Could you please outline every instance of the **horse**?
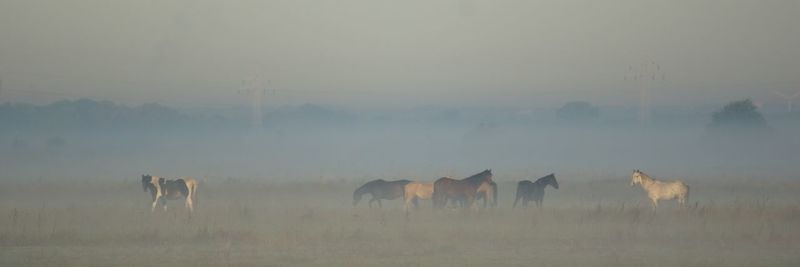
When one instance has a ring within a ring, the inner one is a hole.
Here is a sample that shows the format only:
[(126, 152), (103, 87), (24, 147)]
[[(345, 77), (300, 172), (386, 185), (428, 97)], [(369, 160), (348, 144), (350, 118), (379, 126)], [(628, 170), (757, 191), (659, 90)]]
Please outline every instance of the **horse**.
[(554, 172), (548, 175), (538, 179), (534, 183), (529, 180), (525, 180), (518, 182), (515, 200), (513, 204), (512, 208), (515, 208), (519, 200), (522, 199), (522, 206), (527, 207), (530, 200), (534, 201), (538, 208), (541, 208), (545, 191), (544, 190), (547, 185), (549, 185), (554, 188), (558, 190), (559, 185), (555, 177)]
[(412, 203), (416, 209), (417, 208), (419, 199), (431, 199), (433, 194), (433, 183), (428, 183), (410, 182), (404, 186), (404, 208), (407, 214)]
[[(478, 187), (477, 192), (475, 196), (475, 201), (479, 201), (479, 200), (483, 199), (483, 208), (485, 209), (490, 198), (491, 200), (491, 207), (497, 207), (497, 184), (494, 182), (489, 183), (485, 182)], [(466, 198), (460, 198), (458, 199), (452, 199), (453, 206), (458, 206), (465, 207), (466, 203)]]
[[(483, 170), (484, 171), (469, 177), (459, 180), (454, 179), (447, 177), (438, 178), (434, 183), (433, 202), (435, 208), (443, 209), (449, 199), (456, 199), (462, 201), (463, 207), (471, 207), (478, 194), (478, 189), (485, 183), (492, 184), (492, 173), (490, 169)], [(490, 192), (492, 190), (484, 190)]]
[(353, 194), (353, 206), (356, 206), (361, 199), (363, 195), (368, 193), (372, 195), (372, 199), (367, 203), (371, 209), (373, 202), (377, 201), (379, 207), (382, 207), (381, 199), (392, 200), (404, 196), (404, 186), (412, 181), (406, 180), (386, 181), (382, 179), (376, 179), (368, 182), (355, 190)]
[(659, 181), (652, 177), (637, 169), (633, 171), (631, 178), (630, 186), (639, 185), (647, 192), (649, 198), (652, 202), (652, 207), (654, 212), (658, 206), (658, 200), (669, 200), (676, 199), (681, 207), (685, 207), (688, 203), (689, 191), (689, 186), (680, 180), (665, 182)]
[(197, 181), (190, 177), (181, 178), (173, 180), (167, 180), (162, 177), (153, 176), (148, 174), (149, 175), (142, 175), (141, 182), (144, 191), (151, 194), (152, 200), (151, 211), (155, 211), (156, 206), (161, 203), (165, 212), (167, 209), (166, 200), (173, 200), (183, 198), (185, 198), (185, 207), (192, 213), (194, 204), (197, 200)]

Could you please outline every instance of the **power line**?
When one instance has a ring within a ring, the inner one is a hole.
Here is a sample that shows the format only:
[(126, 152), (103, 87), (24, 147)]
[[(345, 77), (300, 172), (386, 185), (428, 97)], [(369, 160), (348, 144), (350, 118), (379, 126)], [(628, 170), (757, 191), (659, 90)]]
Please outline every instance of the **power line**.
[(665, 73), (662, 71), (661, 66), (654, 61), (650, 61), (641, 64), (635, 67), (631, 65), (628, 66), (628, 71), (624, 77), (624, 80), (629, 81), (634, 81), (640, 89), (640, 121), (643, 123), (649, 123), (652, 111), (651, 90), (651, 84), (656, 81), (661, 80), (661, 81), (665, 80)]

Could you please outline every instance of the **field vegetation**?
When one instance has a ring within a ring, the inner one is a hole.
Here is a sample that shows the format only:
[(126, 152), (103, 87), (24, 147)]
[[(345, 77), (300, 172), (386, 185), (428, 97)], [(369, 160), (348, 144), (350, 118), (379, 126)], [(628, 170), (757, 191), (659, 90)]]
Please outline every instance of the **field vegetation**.
[(170, 201), (168, 211), (149, 212), (149, 197), (134, 178), (121, 180), (78, 179), (73, 181), (51, 180), (4, 182), (0, 188), (0, 266), (272, 266), (291, 265), (314, 266), (427, 266), (435, 265), (500, 266), (707, 266), (797, 266), (800, 262), (800, 200), (796, 194), (800, 189), (800, 182), (780, 179), (737, 178), (686, 180), (692, 187), (691, 208), (681, 211), (675, 203), (664, 203), (657, 212), (652, 212), (642, 189), (629, 187), (627, 177), (592, 178), (559, 177), (560, 190), (547, 189), (544, 208), (511, 209), (516, 179), (498, 177), (500, 196), (498, 208), (466, 213), (449, 209), (433, 212), (429, 201), (422, 201), (420, 209), (405, 219), (400, 200), (385, 201), (383, 209), (367, 208), (365, 201), (352, 208), (352, 192), (362, 181), (319, 181), (274, 182), (246, 179), (202, 179), (196, 213), (190, 217), (180, 201)]

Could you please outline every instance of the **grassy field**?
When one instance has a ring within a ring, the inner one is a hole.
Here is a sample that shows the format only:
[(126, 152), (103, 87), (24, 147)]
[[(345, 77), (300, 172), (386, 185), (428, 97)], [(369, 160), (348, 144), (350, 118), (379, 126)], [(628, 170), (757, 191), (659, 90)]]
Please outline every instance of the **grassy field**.
[(271, 182), (252, 180), (222, 179), (201, 181), (196, 215), (189, 217), (180, 201), (171, 201), (169, 211), (149, 212), (149, 195), (143, 193), (137, 177), (88, 184), (89, 179), (72, 183), (61, 181), (2, 182), (0, 188), (0, 266), (276, 266), (291, 265), (314, 266), (430, 266), (434, 265), (565, 266), (800, 266), (800, 181), (743, 179), (737, 178), (686, 181), (692, 186), (690, 210), (679, 210), (674, 203), (664, 203), (656, 213), (651, 212), (641, 189), (629, 187), (626, 178), (574, 180), (559, 177), (560, 190), (548, 188), (543, 209), (511, 210), (515, 182), (501, 179), (499, 208), (467, 213), (450, 210), (432, 212), (429, 201), (423, 201), (420, 209), (406, 220), (400, 200), (384, 202), (384, 209), (368, 209), (364, 200), (358, 207), (351, 207), (352, 191), (360, 182)]

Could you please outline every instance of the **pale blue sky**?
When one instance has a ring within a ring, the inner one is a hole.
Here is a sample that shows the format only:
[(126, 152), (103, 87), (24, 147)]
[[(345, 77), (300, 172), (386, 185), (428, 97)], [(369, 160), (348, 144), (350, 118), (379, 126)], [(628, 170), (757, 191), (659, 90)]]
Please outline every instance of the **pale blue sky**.
[(183, 0), (133, 1), (79, 0), (69, 1), (1, 0), (0, 5), (0, 79), (4, 80), (0, 101), (49, 101), (55, 98), (84, 96), (130, 103), (150, 101), (192, 105), (245, 103), (236, 92), (243, 79), (258, 74), (269, 80), (277, 90), (267, 103), (277, 105), (309, 102), (356, 106), (452, 105), (465, 104), (500, 106), (555, 106), (573, 99), (589, 100), (602, 105), (635, 105), (639, 98), (634, 83), (622, 80), (629, 66), (652, 60), (661, 64), (667, 80), (653, 85), (656, 105), (706, 105), (747, 97), (766, 103), (780, 103), (768, 90), (800, 91), (800, 1), (415, 1), (195, 1)]

